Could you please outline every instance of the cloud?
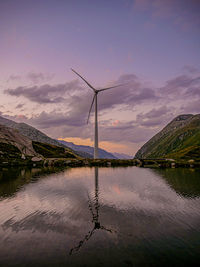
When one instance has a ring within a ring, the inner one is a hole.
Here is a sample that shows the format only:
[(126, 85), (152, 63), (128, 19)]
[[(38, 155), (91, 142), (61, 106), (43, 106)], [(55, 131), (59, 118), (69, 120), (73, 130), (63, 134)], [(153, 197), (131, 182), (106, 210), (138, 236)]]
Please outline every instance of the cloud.
[(108, 141), (124, 143), (128, 142), (137, 143), (143, 142), (150, 138), (156, 133), (156, 129), (152, 129), (140, 126), (136, 121), (131, 121), (127, 122), (123, 122), (114, 127), (112, 126), (103, 126), (105, 127), (100, 126), (101, 137), (101, 141)]
[(184, 71), (191, 74), (195, 74), (199, 72), (198, 68), (195, 67), (190, 65), (186, 65), (183, 67), (183, 71)]
[(150, 119), (160, 117), (164, 115), (170, 111), (171, 111), (171, 107), (162, 106), (156, 109), (155, 108), (151, 110), (147, 113), (143, 114), (143, 119), (144, 117)]
[(14, 108), (19, 109), (21, 108), (25, 105), (23, 104), (19, 104)]
[(167, 84), (165, 88), (167, 89), (171, 89), (172, 90), (176, 88), (186, 88), (193, 85), (199, 84), (200, 81), (200, 77), (192, 78), (190, 76), (184, 75), (180, 75), (182, 76), (179, 76), (175, 78), (168, 81), (167, 80)]
[(17, 75), (15, 75), (13, 74), (8, 77), (7, 82), (11, 82), (22, 81), (20, 80), (25, 79), (32, 82), (34, 84), (42, 83), (47, 82), (49, 82), (54, 76), (54, 74), (46, 74), (39, 72), (29, 72), (29, 73), (23, 76)]
[(52, 74), (47, 74), (41, 73), (31, 72), (26, 75), (27, 79), (34, 83), (35, 84), (42, 82), (48, 81), (52, 79), (55, 76)]
[(166, 124), (170, 119), (171, 117), (172, 119), (174, 115), (172, 111), (173, 110), (172, 107), (160, 106), (162, 107), (160, 107), (156, 109), (155, 108), (149, 111), (150, 112), (142, 113), (138, 114), (136, 118), (136, 122), (137, 122), (139, 126), (151, 127), (155, 128), (156, 127), (160, 127)]
[[(173, 103), (179, 100), (185, 100), (185, 97), (191, 98), (194, 97), (199, 97), (200, 80), (200, 76), (196, 74), (183, 74), (167, 81), (164, 86), (160, 88), (156, 88), (152, 86), (148, 88), (140, 81), (136, 75), (132, 74), (125, 74), (127, 75), (122, 75), (111, 85), (124, 84), (122, 86), (106, 91), (98, 93), (98, 102), (99, 112), (117, 107), (128, 108), (132, 110), (138, 105), (143, 104), (151, 104), (162, 105), (168, 102)], [(75, 117), (82, 113), (88, 113), (89, 108), (93, 97), (93, 93), (89, 88), (85, 87), (83, 88), (79, 80), (75, 80), (67, 83), (53, 85), (45, 84), (46, 85), (28, 87), (22, 86), (15, 89), (6, 89), (3, 93), (18, 97), (24, 97), (33, 102), (40, 104), (49, 104), (64, 103), (71, 116)]]
[(7, 82), (13, 81), (17, 81), (21, 79), (21, 76), (19, 75), (10, 75), (8, 78)]
[(86, 125), (86, 121), (87, 113), (85, 113), (73, 114), (73, 109), (72, 112), (65, 113), (53, 111), (48, 113), (44, 111), (42, 112), (37, 116), (31, 118), (30, 121), (41, 128), (45, 129), (46, 128), (54, 127), (67, 126), (65, 125), (72, 127), (80, 127), (84, 125)]
[[(66, 105), (70, 111), (70, 116), (74, 118), (80, 116), (80, 114), (88, 114), (89, 107), (93, 97), (93, 92), (89, 89), (83, 88), (79, 80), (75, 80), (64, 84), (51, 85), (47, 84), (39, 86), (34, 86), (28, 87), (22, 86), (15, 89), (7, 89), (3, 92), (12, 96), (20, 97), (24, 97), (33, 102), (40, 104), (47, 104), (66, 103)], [(119, 77), (112, 85), (125, 84), (119, 87), (106, 91), (99, 93), (98, 97), (98, 101), (99, 111), (110, 109), (119, 106), (123, 105), (132, 109), (132, 108), (141, 103), (147, 101), (155, 101), (159, 98), (156, 94), (155, 90), (148, 88), (144, 88), (142, 83), (139, 80), (136, 75), (132, 74), (127, 74)]]
[(39, 86), (24, 87), (22, 86), (15, 89), (8, 89), (4, 90), (4, 93), (9, 94), (9, 95), (18, 97), (22, 96), (33, 102), (39, 103), (40, 104), (59, 103), (65, 101), (65, 98), (62, 96), (66, 93), (70, 93), (72, 91), (78, 90), (80, 87), (78, 82), (77, 81), (74, 81), (63, 84), (51, 85), (47, 84)]
[(127, 75), (121, 75), (118, 80), (115, 81), (115, 84), (125, 84), (124, 86), (120, 86), (120, 87), (109, 90), (99, 94), (99, 104), (100, 110), (112, 108), (118, 105), (123, 105), (128, 107), (132, 109), (134, 107), (142, 102), (151, 101), (156, 101), (159, 97), (153, 89), (143, 87), (142, 81), (141, 83), (135, 74), (129, 74)]
[(178, 100), (179, 99), (181, 98), (185, 99), (185, 97), (189, 95), (192, 97), (197, 94), (198, 91), (200, 87), (200, 76), (196, 75), (197, 76), (191, 75), (180, 75), (176, 77), (167, 81), (165, 87), (164, 85), (161, 89), (160, 87), (160, 94), (166, 96), (166, 95), (171, 96), (176, 96)]
[(137, 92), (136, 90), (134, 91), (132, 95), (129, 99), (129, 101), (128, 99), (129, 104), (136, 104), (134, 103), (138, 104), (145, 101), (154, 100), (154, 101), (160, 98), (156, 95), (156, 94), (154, 90), (149, 88), (141, 88), (141, 90)]
[(200, 103), (199, 99), (197, 100), (193, 100), (185, 104), (181, 107), (181, 111), (184, 113), (200, 113)]
[(200, 99), (200, 87), (190, 87), (192, 88), (188, 88), (186, 91), (186, 95), (193, 97), (199, 97)]

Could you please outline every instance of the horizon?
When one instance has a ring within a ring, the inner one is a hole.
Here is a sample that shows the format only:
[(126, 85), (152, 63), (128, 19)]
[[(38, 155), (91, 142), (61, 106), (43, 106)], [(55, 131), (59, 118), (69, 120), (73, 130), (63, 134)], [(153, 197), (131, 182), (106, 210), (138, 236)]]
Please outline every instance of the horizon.
[(100, 1), (60, 1), (29, 1), (21, 0), (13, 2), (9, 0), (0, 4), (0, 13), (2, 20), (0, 33), (3, 37), (0, 46), (0, 55), (2, 67), (0, 74), (0, 116), (19, 122), (24, 122), (40, 130), (54, 139), (61, 139), (83, 145), (93, 145), (94, 129), (94, 114), (92, 110), (90, 124), (86, 124), (89, 108), (93, 94), (79, 79), (75, 77), (70, 68), (74, 68), (96, 88), (126, 83), (130, 84), (103, 93), (99, 97), (99, 146), (107, 151), (134, 155), (140, 147), (178, 115), (191, 113), (195, 115), (200, 113), (200, 36), (199, 32), (200, 22), (200, 2), (194, 0), (190, 1), (182, 0), (168, 1), (152, 0)]

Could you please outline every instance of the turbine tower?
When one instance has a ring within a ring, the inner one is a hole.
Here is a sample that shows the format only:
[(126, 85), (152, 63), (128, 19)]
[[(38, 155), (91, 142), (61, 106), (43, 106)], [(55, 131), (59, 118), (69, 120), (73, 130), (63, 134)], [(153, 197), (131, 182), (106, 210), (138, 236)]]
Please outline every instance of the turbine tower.
[(121, 86), (122, 84), (110, 87), (99, 89), (98, 90), (93, 87), (89, 82), (87, 82), (85, 78), (84, 78), (78, 73), (73, 69), (71, 69), (74, 73), (78, 75), (89, 87), (93, 90), (94, 94), (93, 98), (89, 111), (87, 122), (88, 123), (90, 116), (91, 111), (94, 103), (95, 103), (95, 130), (94, 147), (94, 159), (97, 159), (98, 157), (98, 116), (97, 99), (98, 93), (106, 90)]

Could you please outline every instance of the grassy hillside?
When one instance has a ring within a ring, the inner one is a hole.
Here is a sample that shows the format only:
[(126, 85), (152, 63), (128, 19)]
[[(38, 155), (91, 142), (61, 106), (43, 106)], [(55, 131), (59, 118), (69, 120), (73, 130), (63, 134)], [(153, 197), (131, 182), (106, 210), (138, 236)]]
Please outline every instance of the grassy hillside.
[(7, 160), (6, 161), (10, 159), (21, 159), (22, 154), (20, 150), (15, 146), (14, 145), (1, 142), (0, 143), (0, 161), (5, 160), (3, 161)]
[(136, 153), (135, 158), (171, 158), (200, 159), (200, 114), (196, 115), (186, 114), (188, 115), (181, 115), (177, 117), (171, 122), (160, 132), (152, 138)]
[(76, 158), (76, 155), (74, 153), (63, 147), (53, 146), (55, 145), (46, 144), (38, 142), (33, 141), (32, 144), (35, 151), (41, 155), (46, 158)]

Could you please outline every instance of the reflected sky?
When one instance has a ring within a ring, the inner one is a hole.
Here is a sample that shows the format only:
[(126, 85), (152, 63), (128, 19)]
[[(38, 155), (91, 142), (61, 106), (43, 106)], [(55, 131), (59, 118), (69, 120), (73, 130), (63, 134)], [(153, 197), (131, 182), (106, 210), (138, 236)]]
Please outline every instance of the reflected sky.
[[(120, 168), (83, 168), (65, 169), (61, 171), (48, 169), (36, 170), (22, 170), (16, 173), (16, 178), (12, 172), (13, 179), (7, 182), (7, 196), (1, 193), (0, 210), (0, 263), (11, 265), (14, 261), (17, 265), (28, 264), (46, 266), (50, 261), (53, 266), (70, 262), (71, 266), (78, 266), (83, 263), (87, 266), (109, 266), (113, 260), (112, 256), (118, 251), (113, 267), (121, 260), (121, 266), (127, 266), (127, 261), (131, 264), (148, 266), (147, 262), (151, 259), (155, 266), (159, 266), (160, 260), (164, 252), (165, 262), (169, 264), (174, 259), (169, 255), (175, 255), (186, 264), (185, 258), (197, 261), (200, 237), (200, 195), (199, 184), (200, 176), (198, 171), (192, 172), (192, 180), (186, 169), (176, 169), (172, 172), (134, 167)], [(177, 192), (178, 187), (180, 192), (183, 180), (183, 192), (186, 181), (193, 189), (192, 194), (186, 196)], [(6, 184), (5, 179), (1, 179), (0, 184), (6, 192)], [(8, 193), (13, 181), (12, 194)], [(19, 181), (24, 180), (24, 185)], [(175, 178), (171, 178), (172, 173)], [(180, 248), (183, 253), (179, 253)], [(142, 255), (146, 255), (145, 259)]]

